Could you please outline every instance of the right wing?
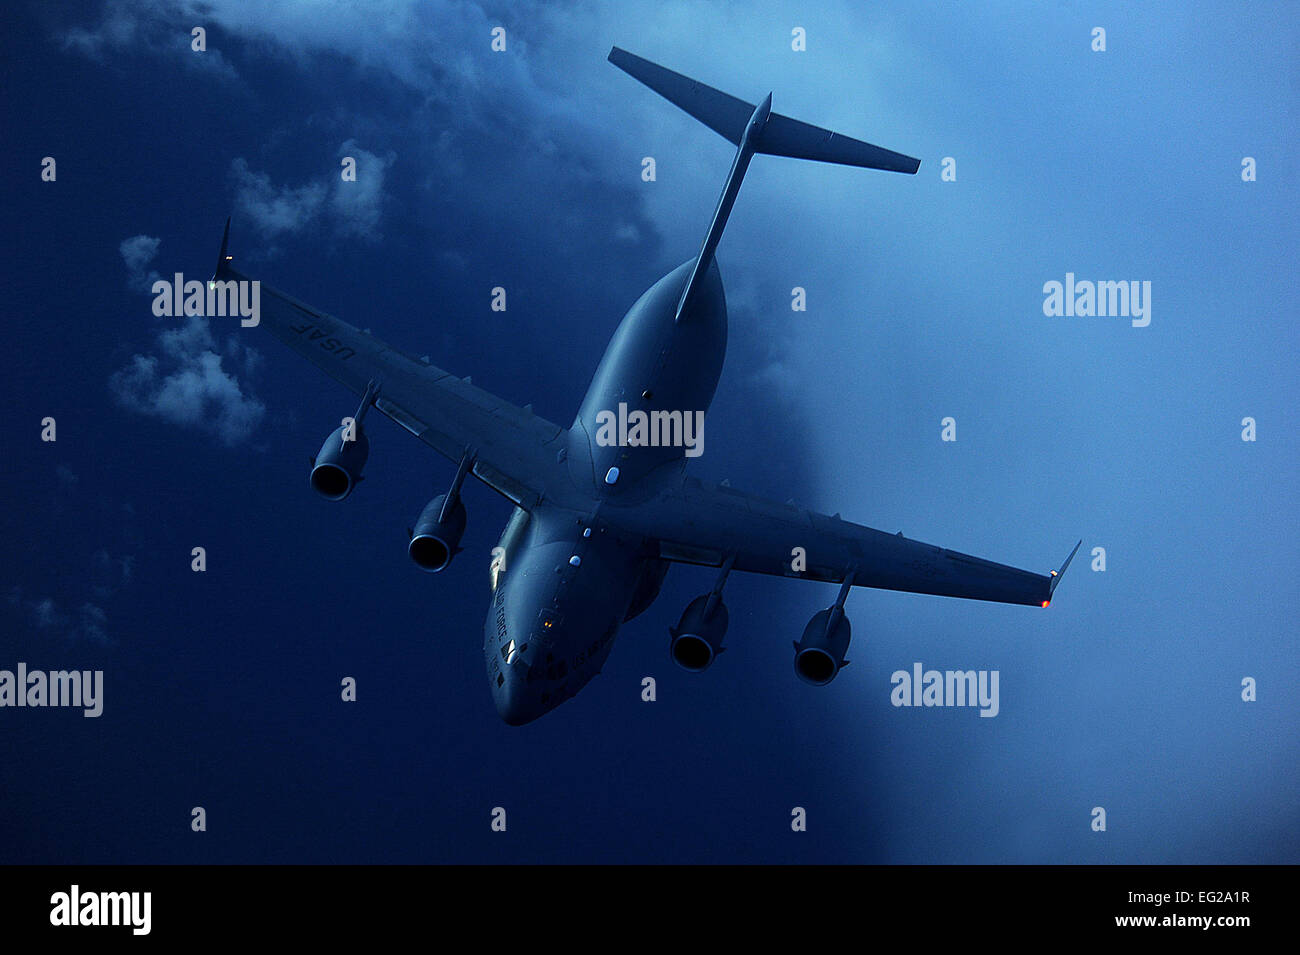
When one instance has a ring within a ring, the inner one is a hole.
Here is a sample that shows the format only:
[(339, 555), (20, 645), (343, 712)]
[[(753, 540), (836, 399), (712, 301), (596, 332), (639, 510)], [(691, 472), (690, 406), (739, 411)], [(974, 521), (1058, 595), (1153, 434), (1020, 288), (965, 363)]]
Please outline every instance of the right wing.
[[(888, 533), (735, 490), (726, 485), (708, 486), (688, 476), (680, 483), (644, 504), (603, 507), (600, 518), (623, 531), (641, 536), (658, 557), (670, 561), (718, 566), (731, 556), (735, 570), (841, 584), (851, 574), (854, 586), (1046, 607), (1074, 552), (1059, 569), (1045, 576)], [(794, 548), (803, 548), (808, 567), (801, 571), (792, 570)]]

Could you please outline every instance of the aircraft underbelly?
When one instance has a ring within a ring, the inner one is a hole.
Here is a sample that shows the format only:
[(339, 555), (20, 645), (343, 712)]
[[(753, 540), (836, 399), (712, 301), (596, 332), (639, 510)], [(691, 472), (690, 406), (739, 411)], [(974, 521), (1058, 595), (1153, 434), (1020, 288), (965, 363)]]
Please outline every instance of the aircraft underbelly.
[(590, 462), (591, 482), (602, 496), (616, 495), (656, 469), (704, 453), (703, 423), (718, 383), (726, 348), (727, 320), (725, 297), (716, 263), (709, 267), (702, 290), (680, 321), (675, 321), (678, 302), (695, 260), (689, 260), (665, 276), (643, 294), (629, 310), (608, 345), (572, 428), (572, 441), (586, 446), (570, 448), (577, 461)]

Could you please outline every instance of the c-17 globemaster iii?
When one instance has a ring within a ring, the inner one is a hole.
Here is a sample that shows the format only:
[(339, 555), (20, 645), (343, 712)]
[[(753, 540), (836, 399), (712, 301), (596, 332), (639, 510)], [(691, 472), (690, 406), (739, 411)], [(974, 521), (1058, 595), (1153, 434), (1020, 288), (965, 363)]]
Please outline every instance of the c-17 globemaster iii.
[[(671, 632), (670, 657), (687, 670), (705, 671), (721, 652), (729, 616), (721, 595), (729, 573), (739, 571), (841, 584), (835, 603), (815, 614), (794, 646), (795, 674), (810, 684), (827, 685), (845, 664), (851, 628), (843, 606), (853, 586), (1046, 607), (1078, 545), (1058, 571), (1043, 575), (969, 556), (736, 490), (704, 484), (686, 473), (690, 442), (677, 439), (709, 409), (721, 373), (727, 337), (727, 311), (715, 252), (749, 164), (755, 154), (778, 155), (915, 175), (919, 160), (774, 113), (771, 94), (753, 105), (614, 47), (608, 60), (736, 145), (735, 157), (699, 253), (656, 281), (629, 309), (612, 337), (571, 427), (563, 428), (380, 340), (281, 292), (262, 285), (261, 326), (362, 398), (354, 418), (329, 435), (313, 463), (310, 485), (328, 500), (344, 500), (361, 479), (369, 445), (363, 421), (372, 407), (459, 465), (447, 491), (427, 503), (411, 531), (408, 555), (424, 571), (440, 572), (458, 552), (467, 517), (460, 490), (471, 475), (515, 505), (490, 564), (491, 599), (484, 630), (485, 663), (496, 708), (507, 724), (527, 724), (573, 696), (603, 668), (621, 625), (652, 605), (673, 562), (718, 568), (712, 590), (692, 600)], [(213, 281), (252, 281), (230, 264), (228, 220)], [(797, 547), (806, 555), (806, 568), (791, 560)]]

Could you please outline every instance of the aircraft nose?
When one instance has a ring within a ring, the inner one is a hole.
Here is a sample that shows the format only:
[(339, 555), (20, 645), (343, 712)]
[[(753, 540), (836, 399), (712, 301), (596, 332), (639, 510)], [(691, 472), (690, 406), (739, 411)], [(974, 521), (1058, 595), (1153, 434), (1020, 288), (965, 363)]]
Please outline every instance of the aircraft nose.
[(542, 715), (543, 710), (528, 689), (525, 681), (513, 672), (514, 668), (507, 668), (504, 683), (499, 686), (494, 694), (494, 701), (499, 715), (506, 724), (513, 726), (524, 725)]
[(516, 700), (506, 697), (497, 699), (497, 709), (501, 718), (507, 725), (520, 726), (532, 721), (537, 715), (531, 708)]

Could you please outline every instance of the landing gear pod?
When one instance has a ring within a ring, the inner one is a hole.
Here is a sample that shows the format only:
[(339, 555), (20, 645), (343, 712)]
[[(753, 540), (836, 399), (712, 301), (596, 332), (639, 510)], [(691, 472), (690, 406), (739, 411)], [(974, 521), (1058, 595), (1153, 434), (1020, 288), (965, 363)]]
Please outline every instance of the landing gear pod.
[(697, 596), (686, 608), (676, 628), (669, 629), (672, 636), (670, 651), (673, 661), (690, 672), (702, 672), (710, 666), (718, 654), (724, 651), (722, 644), (729, 622), (728, 611), (720, 598), (713, 593)]
[(459, 543), (467, 525), (467, 511), (457, 494), (448, 506), (448, 495), (442, 494), (432, 499), (425, 507), (415, 525), (408, 548), (408, 554), (418, 567), (428, 572), (435, 573), (444, 569), (459, 550)]
[(368, 456), (369, 442), (358, 421), (351, 425), (339, 427), (326, 439), (314, 461), (310, 477), (310, 484), (316, 492), (328, 500), (340, 501), (348, 497), (362, 477), (362, 472)]

